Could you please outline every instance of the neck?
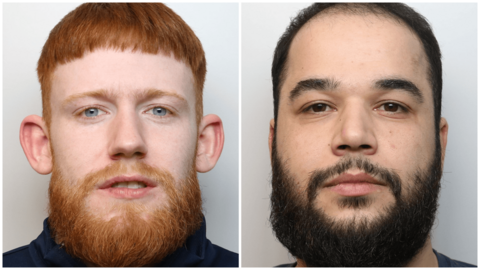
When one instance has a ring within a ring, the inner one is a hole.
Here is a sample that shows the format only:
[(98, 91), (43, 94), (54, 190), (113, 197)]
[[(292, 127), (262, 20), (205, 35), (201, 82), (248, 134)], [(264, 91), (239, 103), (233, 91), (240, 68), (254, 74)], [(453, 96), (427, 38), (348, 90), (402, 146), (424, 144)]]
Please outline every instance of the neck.
[(420, 250), (418, 254), (407, 264), (407, 267), (438, 267), (438, 261), (436, 256), (433, 251), (430, 236), (425, 243), (424, 247)]
[[(424, 246), (420, 251), (406, 266), (409, 267), (438, 267), (438, 261), (433, 251), (430, 238), (428, 238)], [(301, 259), (297, 259), (297, 266), (295, 267), (307, 267), (306, 263), (302, 260)]]

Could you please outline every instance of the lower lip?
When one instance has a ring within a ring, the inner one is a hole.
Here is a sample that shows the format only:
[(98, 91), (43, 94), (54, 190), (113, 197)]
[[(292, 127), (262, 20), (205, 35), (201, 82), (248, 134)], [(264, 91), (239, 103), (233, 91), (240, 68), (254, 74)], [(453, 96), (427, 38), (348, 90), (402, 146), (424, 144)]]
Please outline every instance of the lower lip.
[(380, 190), (380, 185), (373, 184), (371, 183), (362, 182), (360, 183), (342, 183), (328, 188), (334, 192), (338, 193), (339, 195), (351, 197), (367, 195)]
[(102, 189), (100, 190), (107, 193), (111, 196), (121, 199), (138, 199), (146, 196), (147, 194), (153, 187), (147, 187), (145, 188), (134, 189), (126, 188), (110, 188)]

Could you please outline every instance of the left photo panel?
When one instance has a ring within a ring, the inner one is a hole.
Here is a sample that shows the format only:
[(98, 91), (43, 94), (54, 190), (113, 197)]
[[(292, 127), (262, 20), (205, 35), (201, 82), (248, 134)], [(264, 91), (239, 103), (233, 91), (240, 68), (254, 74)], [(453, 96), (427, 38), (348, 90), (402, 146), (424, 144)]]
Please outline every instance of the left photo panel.
[(239, 3), (139, 3), (65, 4), (9, 3), (3, 6), (3, 266), (46, 267), (104, 266), (239, 267)]

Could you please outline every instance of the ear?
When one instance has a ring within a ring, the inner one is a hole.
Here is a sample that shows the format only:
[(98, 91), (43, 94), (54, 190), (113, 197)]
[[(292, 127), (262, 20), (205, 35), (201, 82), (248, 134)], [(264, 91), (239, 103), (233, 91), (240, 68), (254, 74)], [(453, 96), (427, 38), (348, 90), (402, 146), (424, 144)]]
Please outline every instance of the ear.
[(447, 142), (448, 132), (448, 124), (445, 118), (442, 117), (440, 121), (440, 129), (439, 127), (440, 135), (440, 141), (442, 152), (442, 165), (443, 167), (443, 162), (444, 160)]
[(270, 124), (269, 136), (268, 141), (269, 144), (270, 158), (272, 154), (272, 146), (274, 135), (275, 130), (274, 132), (275, 123), (274, 119), (271, 119)]
[(49, 174), (52, 170), (52, 155), (50, 149), (50, 144), (47, 129), (45, 123), (41, 117), (36, 115), (27, 116), (22, 122), (20, 129), (20, 141), (25, 154), (30, 164), (35, 171), (41, 174)]
[(222, 122), (218, 115), (210, 114), (203, 117), (200, 124), (199, 129), (199, 133), (197, 150), (196, 163), (196, 170), (199, 172), (206, 172), (210, 171), (214, 167), (218, 160), (223, 149), (224, 141), (224, 132)]

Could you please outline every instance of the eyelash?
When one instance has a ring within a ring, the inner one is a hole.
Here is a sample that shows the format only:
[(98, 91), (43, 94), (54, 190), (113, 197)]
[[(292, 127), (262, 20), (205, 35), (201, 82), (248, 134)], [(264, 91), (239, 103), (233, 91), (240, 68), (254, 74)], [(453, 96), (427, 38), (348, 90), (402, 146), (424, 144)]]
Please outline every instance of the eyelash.
[[(79, 110), (76, 114), (78, 116), (86, 120), (91, 120), (95, 119), (104, 114), (105, 114), (109, 113), (104, 109), (99, 106), (95, 106), (95, 105), (93, 106), (86, 106), (80, 109)], [(100, 111), (105, 112), (102, 114), (90, 117), (85, 116), (85, 112), (90, 109), (97, 109)]]
[[(310, 112), (311, 113), (319, 114), (321, 113), (325, 113), (332, 110), (337, 110), (334, 107), (326, 103), (322, 102), (318, 102), (313, 104), (312, 104), (303, 109), (302, 112), (306, 113)], [(314, 107), (319, 105), (323, 105), (331, 109), (329, 110), (325, 109), (325, 111), (321, 111), (317, 112), (314, 111)]]
[[(75, 114), (75, 115), (85, 120), (93, 120), (101, 116), (102, 115), (107, 114), (106, 110), (101, 108), (100, 106), (86, 106), (82, 108)], [(160, 106), (156, 105), (158, 106), (153, 106), (150, 108), (144, 111), (144, 113), (150, 114), (155, 117), (160, 118), (168, 117), (169, 115), (173, 114), (172, 111), (164, 107)], [(85, 116), (85, 112), (90, 109), (96, 109), (104, 113), (97, 115), (89, 117)], [(153, 113), (147, 113), (152, 110), (156, 108), (160, 108), (164, 110), (165, 110), (165, 115), (156, 115), (152, 112)]]
[[(173, 114), (172, 110), (170, 110), (162, 106), (155, 105), (144, 111), (144, 113), (150, 114), (154, 116), (155, 117), (163, 118)], [(165, 114), (166, 115), (156, 115), (153, 113), (146, 113), (151, 111), (156, 108), (160, 108), (166, 111)]]
[[(378, 110), (379, 108), (384, 107), (384, 109), (380, 111), (385, 111), (386, 113), (393, 114), (408, 113), (409, 111), (408, 107), (404, 105), (397, 102), (387, 101), (388, 102), (384, 102), (379, 106), (377, 107), (373, 110)], [(398, 106), (398, 111), (390, 112), (392, 111), (387, 111), (384, 106), (389, 105), (387, 104), (391, 104), (395, 106)]]
[[(331, 111), (336, 111), (336, 109), (332, 106), (324, 102), (319, 102), (310, 105), (303, 109), (302, 108), (302, 112), (306, 113), (311, 112), (309, 113), (322, 114)], [(381, 110), (391, 114), (407, 113), (410, 111), (408, 107), (404, 105), (397, 102), (388, 101), (386, 102), (382, 102), (379, 106), (375, 107), (375, 111), (379, 110), (379, 108), (383, 107), (389, 104), (391, 104), (398, 107), (397, 111), (392, 112), (385, 109)], [(319, 105), (327, 106), (326, 107), (324, 111), (319, 111), (317, 112), (313, 111), (315, 106)]]

